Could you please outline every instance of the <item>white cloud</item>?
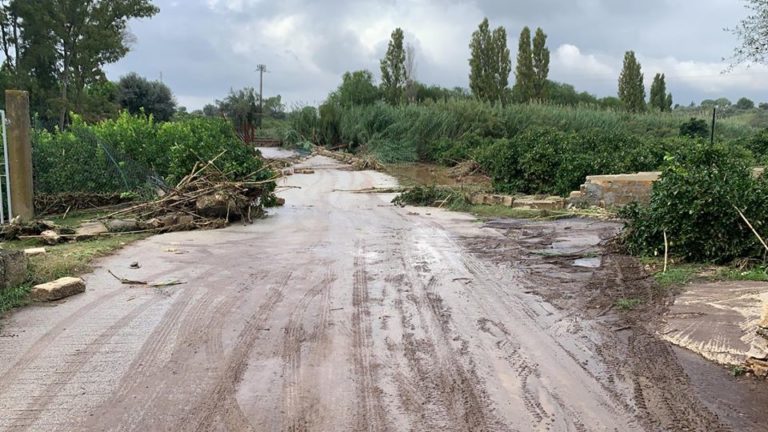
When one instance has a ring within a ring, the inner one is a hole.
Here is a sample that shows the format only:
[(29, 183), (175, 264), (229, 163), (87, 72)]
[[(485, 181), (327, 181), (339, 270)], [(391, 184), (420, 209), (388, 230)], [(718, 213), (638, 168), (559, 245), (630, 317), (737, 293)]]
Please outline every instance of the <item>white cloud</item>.
[(617, 71), (608, 63), (603, 59), (598, 59), (598, 57), (592, 54), (587, 55), (582, 53), (578, 47), (570, 44), (564, 44), (555, 50), (552, 60), (550, 70), (557, 70), (558, 72), (572, 77), (577, 76), (590, 77), (596, 79), (608, 79), (617, 76)]

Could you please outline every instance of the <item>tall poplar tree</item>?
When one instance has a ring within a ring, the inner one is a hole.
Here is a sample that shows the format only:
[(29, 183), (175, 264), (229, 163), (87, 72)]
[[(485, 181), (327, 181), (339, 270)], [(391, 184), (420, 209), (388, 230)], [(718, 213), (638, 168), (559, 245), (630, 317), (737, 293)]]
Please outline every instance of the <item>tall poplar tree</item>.
[(549, 70), (550, 56), (550, 52), (546, 45), (547, 36), (541, 28), (537, 28), (533, 41), (532, 62), (534, 74), (533, 86), (533, 98), (539, 101), (543, 101), (547, 99), (547, 82)]
[(623, 67), (619, 80), (619, 85), (618, 94), (624, 108), (631, 112), (641, 112), (646, 109), (645, 98), (646, 95), (641, 67), (633, 51), (628, 51), (625, 55)]
[(671, 95), (667, 95), (666, 86), (665, 75), (656, 73), (650, 91), (650, 101), (649, 103), (651, 108), (664, 112), (665, 111), (670, 111), (671, 107), (668, 101), (671, 102)]
[(472, 36), (470, 44), (471, 56), (469, 60), (470, 66), (470, 88), (473, 94), (481, 100), (492, 101), (504, 101), (505, 90), (508, 86), (508, 82), (511, 71), (511, 65), (510, 52), (507, 46), (507, 36), (504, 27), (499, 27), (491, 32), (487, 17), (482, 22)]
[(530, 102), (533, 98), (535, 94), (534, 83), (536, 79), (536, 75), (534, 67), (533, 55), (531, 45), (531, 30), (526, 26), (521, 32), (519, 39), (516, 70), (515, 73), (516, 80), (513, 92), (517, 101), (525, 103)]
[(392, 105), (402, 102), (407, 81), (406, 66), (406, 54), (404, 46), (404, 34), (401, 28), (397, 28), (392, 32), (391, 37), (385, 57), (381, 61), (381, 72), (382, 76), (381, 89), (385, 100)]

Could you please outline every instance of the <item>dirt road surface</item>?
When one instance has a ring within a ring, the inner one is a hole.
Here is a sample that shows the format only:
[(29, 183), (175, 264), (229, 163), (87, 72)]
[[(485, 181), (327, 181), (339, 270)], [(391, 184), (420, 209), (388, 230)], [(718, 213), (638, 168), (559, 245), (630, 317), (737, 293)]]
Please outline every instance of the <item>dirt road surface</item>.
[[(617, 225), (583, 220), (486, 226), (465, 215), (432, 209), (395, 208), (389, 202), (393, 195), (353, 193), (349, 191), (394, 185), (393, 179), (381, 173), (345, 171), (331, 159), (316, 156), (305, 162), (316, 174), (290, 176), (282, 184), (300, 187), (282, 192), (288, 203), (263, 222), (214, 231), (166, 234), (133, 245), (99, 263), (99, 269), (86, 277), (88, 292), (57, 304), (34, 306), (18, 311), (3, 322), (0, 332), (0, 431), (110, 430), (115, 431), (552, 431), (729, 430), (696, 396), (673, 352), (648, 333), (611, 329), (611, 309), (589, 311), (588, 299), (609, 285), (624, 284), (621, 262), (602, 254), (601, 241), (616, 232)], [(126, 287), (107, 274), (108, 270), (133, 280), (184, 279), (187, 284), (160, 289)], [(135, 271), (128, 267), (135, 260), (142, 266)]]

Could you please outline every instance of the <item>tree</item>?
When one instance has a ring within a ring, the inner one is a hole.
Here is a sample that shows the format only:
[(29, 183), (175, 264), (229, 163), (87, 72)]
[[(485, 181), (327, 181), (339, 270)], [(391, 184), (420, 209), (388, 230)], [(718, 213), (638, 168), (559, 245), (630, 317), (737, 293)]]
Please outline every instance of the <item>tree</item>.
[(158, 81), (150, 81), (142, 77), (135, 73), (130, 73), (120, 79), (118, 85), (118, 101), (121, 107), (125, 109), (132, 114), (137, 114), (142, 112), (148, 115), (152, 115), (155, 120), (162, 122), (171, 120), (176, 110), (176, 103), (169, 87)]
[(706, 139), (709, 135), (709, 127), (706, 121), (702, 119), (692, 118), (685, 122), (680, 126), (679, 130), (680, 136), (692, 138), (697, 138)]
[(254, 88), (249, 87), (239, 90), (230, 90), (230, 94), (222, 101), (217, 101), (218, 112), (222, 114), (232, 122), (239, 135), (247, 141), (250, 137), (254, 135), (254, 126), (258, 121), (260, 112), (258, 103), (259, 97)]
[(722, 108), (724, 107), (728, 107), (732, 105), (732, 103), (728, 98), (722, 97), (715, 101), (716, 105)]
[[(67, 122), (67, 115), (70, 110), (82, 111), (85, 99), (84, 92), (86, 86), (104, 80), (103, 66), (117, 61), (127, 54), (131, 37), (127, 29), (128, 19), (152, 17), (160, 10), (148, 0), (11, 0), (3, 9), (0, 20), (2, 45), (9, 68), (14, 71), (16, 83), (35, 93), (34, 101), (41, 104), (35, 108), (41, 109), (44, 104), (55, 106), (58, 112), (58, 126), (63, 129)], [(43, 115), (52, 115), (50, 111), (44, 110)], [(46, 99), (40, 101), (39, 95)]]
[(665, 75), (656, 73), (650, 91), (650, 102), (649, 104), (652, 109), (656, 109), (662, 112), (667, 112), (671, 111), (672, 103), (672, 95), (666, 92), (666, 86)]
[(625, 109), (631, 112), (641, 112), (645, 110), (645, 91), (641, 66), (637, 60), (634, 51), (628, 51), (625, 55), (623, 67), (619, 80), (619, 97)]
[(508, 81), (511, 70), (510, 52), (507, 46), (507, 38), (505, 29), (501, 26), (491, 32), (488, 20), (486, 17), (473, 34), (470, 43), (471, 56), (469, 60), (470, 68), (470, 88), (475, 97), (487, 101), (504, 101), (505, 90), (508, 86)]
[(516, 80), (513, 92), (517, 101), (525, 103), (530, 102), (534, 97), (535, 92), (534, 85), (536, 78), (536, 73), (534, 69), (532, 48), (531, 47), (531, 33), (529, 27), (524, 27), (520, 34), (519, 41), (516, 70), (515, 73)]
[(406, 97), (409, 102), (415, 102), (417, 90), (416, 73), (416, 48), (411, 44), (406, 44), (405, 55), (405, 68), (406, 86), (405, 93)]
[(737, 102), (735, 106), (739, 109), (745, 110), (749, 110), (755, 108), (755, 102), (745, 97), (741, 97)]
[(381, 93), (379, 89), (375, 86), (372, 73), (366, 70), (360, 70), (352, 72), (346, 72), (343, 76), (342, 82), (336, 91), (340, 105), (346, 107), (358, 105), (371, 105), (380, 99)]
[(762, 63), (764, 64), (768, 62), (768, 0), (744, 0), (746, 7), (750, 12), (749, 16), (740, 22), (739, 26), (729, 30), (740, 40), (740, 45), (734, 51), (732, 60), (731, 69), (738, 63), (749, 62)]
[(212, 104), (207, 104), (203, 107), (202, 112), (202, 114), (207, 117), (214, 117), (220, 115), (220, 112), (217, 106)]
[(404, 37), (402, 29), (397, 28), (392, 32), (391, 37), (385, 57), (381, 61), (381, 68), (382, 80), (381, 87), (385, 100), (391, 104), (397, 104), (402, 101), (406, 80), (406, 70), (405, 66), (406, 56), (403, 43)]
[(549, 72), (550, 52), (546, 45), (547, 36), (541, 28), (537, 28), (535, 36), (533, 40), (533, 48), (532, 53), (534, 77), (533, 86), (533, 98), (539, 101), (543, 101), (547, 99), (547, 81)]
[(768, 103), (763, 102), (758, 105), (759, 109), (764, 110), (768, 110)]

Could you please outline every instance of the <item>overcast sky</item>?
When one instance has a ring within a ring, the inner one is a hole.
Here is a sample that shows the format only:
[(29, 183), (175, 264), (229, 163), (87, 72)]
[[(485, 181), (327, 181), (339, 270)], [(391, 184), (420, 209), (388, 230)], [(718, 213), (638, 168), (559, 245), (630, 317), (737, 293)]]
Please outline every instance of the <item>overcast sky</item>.
[(600, 96), (615, 95), (624, 51), (635, 50), (642, 64), (647, 90), (655, 73), (664, 72), (676, 104), (723, 96), (735, 100), (744, 95), (756, 101), (768, 101), (768, 68), (763, 66), (741, 67), (726, 75), (721, 74), (738, 40), (722, 28), (735, 26), (748, 13), (740, 0), (365, 0), (154, 0), (161, 12), (150, 20), (132, 21), (130, 27), (136, 38), (131, 51), (121, 62), (107, 67), (108, 78), (115, 79), (132, 70), (151, 79), (161, 78), (172, 88), (179, 103), (193, 110), (226, 95), (230, 88), (258, 87), (257, 63), (266, 63), (270, 72), (265, 77), (265, 98), (279, 93), (288, 104), (319, 104), (339, 83), (344, 71), (367, 69), (379, 75), (378, 61), (384, 54), (391, 31), (398, 26), (404, 29), (407, 41), (417, 48), (417, 79), (428, 84), (468, 87), (469, 38), (484, 16), (489, 18), (492, 26), (505, 26), (514, 63), (519, 33), (523, 26), (542, 27), (549, 36), (548, 45), (552, 53), (550, 78)]

